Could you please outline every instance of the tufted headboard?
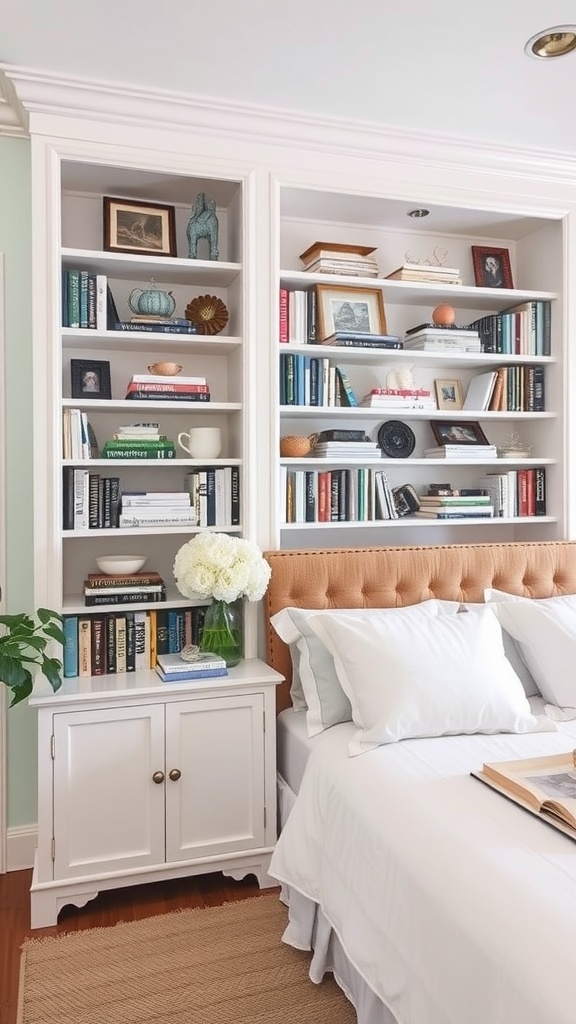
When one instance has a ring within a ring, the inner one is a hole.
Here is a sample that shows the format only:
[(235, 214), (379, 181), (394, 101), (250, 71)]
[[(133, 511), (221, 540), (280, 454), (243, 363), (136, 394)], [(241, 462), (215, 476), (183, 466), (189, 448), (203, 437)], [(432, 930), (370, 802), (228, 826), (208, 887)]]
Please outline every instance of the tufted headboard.
[(264, 553), (272, 568), (271, 582), (264, 600), (266, 623), (268, 663), (285, 676), (286, 682), (278, 688), (278, 710), (290, 705), (291, 664), (289, 650), (270, 625), (270, 617), (284, 607), (318, 608), (399, 607), (411, 605), (432, 598), (482, 603), (484, 588), (491, 587), (526, 597), (540, 598), (576, 593), (576, 542), (536, 542), (465, 545), (271, 551)]

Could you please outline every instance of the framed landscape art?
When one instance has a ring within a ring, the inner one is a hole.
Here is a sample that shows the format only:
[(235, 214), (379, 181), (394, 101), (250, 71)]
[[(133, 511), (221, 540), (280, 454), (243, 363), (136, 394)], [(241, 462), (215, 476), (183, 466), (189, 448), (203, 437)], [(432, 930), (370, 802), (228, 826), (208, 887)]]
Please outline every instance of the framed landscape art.
[(386, 334), (386, 319), (381, 289), (357, 288), (350, 286), (322, 285), (316, 285), (317, 299), (318, 337), (321, 341), (337, 331), (356, 332), (371, 334)]
[(437, 443), (440, 447), (447, 444), (470, 445), (488, 445), (489, 442), (480, 425), (477, 421), (430, 421), (430, 425)]
[(173, 206), (104, 196), (103, 200), (104, 226), (104, 250), (112, 252), (175, 257), (176, 253), (175, 213)]

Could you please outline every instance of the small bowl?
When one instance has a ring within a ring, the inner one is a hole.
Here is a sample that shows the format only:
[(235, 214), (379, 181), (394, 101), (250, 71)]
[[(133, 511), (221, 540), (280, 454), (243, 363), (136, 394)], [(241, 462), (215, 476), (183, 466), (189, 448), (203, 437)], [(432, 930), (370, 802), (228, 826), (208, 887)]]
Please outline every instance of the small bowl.
[(162, 375), (175, 376), (179, 374), (183, 368), (182, 365), (172, 362), (158, 362), (148, 366), (149, 372), (154, 375)]
[(123, 555), (107, 555), (96, 558), (96, 563), (101, 572), (110, 575), (131, 575), (141, 570), (145, 564), (147, 559), (146, 556), (125, 554)]
[(310, 452), (312, 447), (312, 443), (309, 436), (285, 435), (280, 440), (280, 454), (284, 457), (290, 457), (301, 458), (307, 456)]

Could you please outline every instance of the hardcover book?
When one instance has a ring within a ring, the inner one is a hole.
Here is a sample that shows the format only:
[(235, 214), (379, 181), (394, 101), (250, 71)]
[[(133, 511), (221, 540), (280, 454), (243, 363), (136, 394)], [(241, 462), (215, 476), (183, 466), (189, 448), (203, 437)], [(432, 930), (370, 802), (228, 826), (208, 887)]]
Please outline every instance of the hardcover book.
[(190, 674), (196, 674), (208, 669), (219, 669), (226, 668), (226, 662), (222, 657), (214, 653), (207, 652), (202, 654), (194, 661), (187, 661), (183, 659), (179, 653), (175, 653), (159, 654), (157, 660), (158, 666), (162, 669), (165, 674), (180, 673), (184, 671)]
[(481, 770), (471, 772), (473, 776), (566, 834), (576, 840), (576, 753), (571, 750), (567, 752), (546, 756), (484, 764)]
[(402, 340), (397, 336), (381, 334), (374, 334), (363, 332), (353, 332), (337, 331), (318, 342), (323, 345), (331, 345), (347, 347), (379, 347), (384, 348), (399, 349), (403, 348)]

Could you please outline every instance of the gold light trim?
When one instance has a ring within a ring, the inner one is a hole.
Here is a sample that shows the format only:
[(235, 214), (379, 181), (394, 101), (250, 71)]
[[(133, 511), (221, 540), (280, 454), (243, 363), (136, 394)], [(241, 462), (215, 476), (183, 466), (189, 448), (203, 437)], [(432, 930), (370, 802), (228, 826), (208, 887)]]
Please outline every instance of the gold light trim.
[(550, 28), (540, 32), (530, 38), (525, 45), (524, 50), (527, 55), (541, 59), (546, 59), (565, 55), (576, 49), (576, 25), (562, 25)]

